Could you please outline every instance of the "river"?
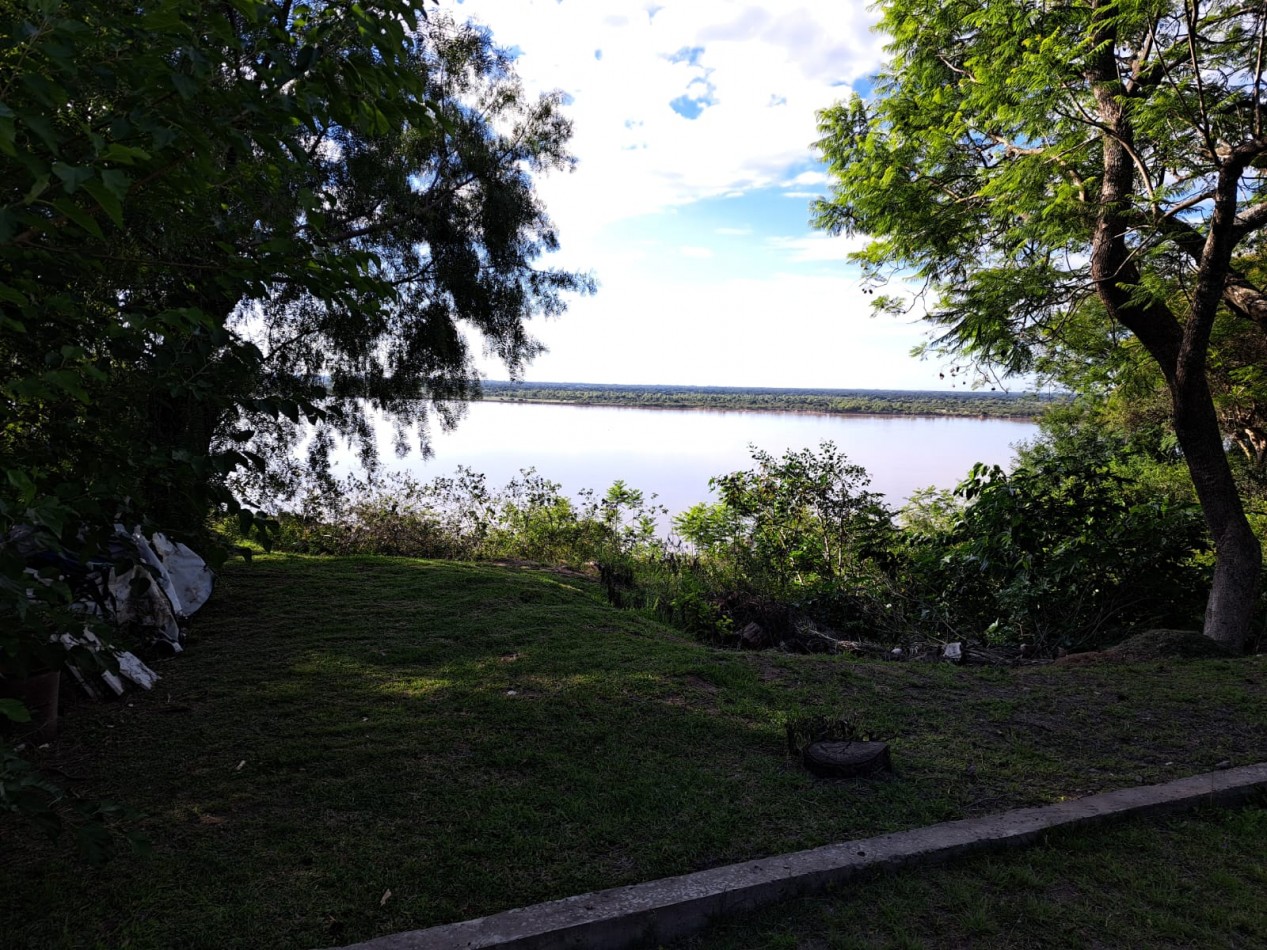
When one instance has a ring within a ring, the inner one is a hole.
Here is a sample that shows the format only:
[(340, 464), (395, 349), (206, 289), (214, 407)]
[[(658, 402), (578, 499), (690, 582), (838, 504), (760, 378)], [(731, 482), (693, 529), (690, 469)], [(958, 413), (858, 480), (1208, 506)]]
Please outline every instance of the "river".
[[(588, 487), (602, 493), (617, 479), (650, 495), (674, 514), (710, 497), (709, 477), (751, 467), (750, 444), (777, 456), (830, 441), (872, 475), (871, 489), (885, 494), (891, 505), (901, 505), (914, 491), (929, 486), (953, 488), (977, 461), (1008, 466), (1013, 458), (1012, 446), (1037, 434), (1034, 423), (1004, 419), (843, 415), (761, 412), (625, 408), (490, 402), (475, 404), (453, 432), (432, 431), (433, 458), (422, 460), (416, 452), (402, 459), (394, 456), (389, 426), (379, 425), (380, 450), (385, 470), (407, 472), (423, 480), (450, 474), (461, 464), (486, 475), (490, 487), (502, 487), (522, 469), (532, 467), (571, 494)], [(349, 470), (348, 454), (338, 453), (335, 468)]]

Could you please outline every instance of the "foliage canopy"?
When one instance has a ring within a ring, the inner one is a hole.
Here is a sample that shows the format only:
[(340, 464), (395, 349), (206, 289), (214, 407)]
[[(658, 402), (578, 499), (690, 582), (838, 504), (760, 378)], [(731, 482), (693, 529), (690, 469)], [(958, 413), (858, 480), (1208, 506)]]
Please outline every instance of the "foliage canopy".
[[(253, 524), (241, 492), (279, 480), (300, 419), (318, 425), (317, 453), (331, 445), (331, 431), (365, 435), (366, 420), (330, 397), (364, 396), (376, 407), (417, 422), (436, 399), (446, 422), (478, 384), (465, 326), (515, 372), (538, 348), (524, 327), (533, 314), (561, 312), (567, 292), (591, 289), (589, 277), (535, 266), (558, 240), (532, 185), (536, 172), (569, 166), (567, 125), (555, 96), (527, 97), (488, 33), (424, 13), (406, 0), (375, 0), (360, 4), (250, 0), (211, 5), (185, 0), (157, 0), (139, 12), (105, 0), (21, 0), (0, 7), (0, 399), (6, 416), (0, 442), (0, 535), (20, 525), (34, 529), (24, 552), (0, 544), (0, 614), (25, 621), (2, 625), (0, 667), (32, 648), (76, 594), (64, 581), (64, 566), (107, 556), (115, 522), (194, 532), (216, 507)], [(57, 556), (31, 602), (24, 573), (32, 546)], [(250, 471), (255, 479), (233, 485), (229, 476)]]
[[(922, 281), (931, 321), (942, 329), (936, 343), (969, 359), (1017, 374), (1072, 355), (1110, 371), (1117, 348), (1135, 340), (1160, 371), (1170, 397), (1172, 419), (1218, 553), (1205, 631), (1223, 643), (1243, 643), (1258, 581), (1260, 551), (1246, 520), (1226, 459), (1208, 378), (1212, 330), (1222, 314), (1260, 337), (1267, 326), (1267, 297), (1244, 262), (1259, 248), (1267, 211), (1263, 172), (1267, 12), (1260, 3), (1157, 0), (935, 3), (930, 0), (894, 0), (883, 5), (882, 29), (890, 35), (892, 59), (867, 102), (857, 97), (822, 112), (820, 150), (830, 166), (835, 192), (816, 206), (816, 223), (829, 231), (871, 236), (857, 258), (875, 281), (897, 271)], [(882, 309), (904, 309), (910, 302), (893, 295), (879, 298)]]

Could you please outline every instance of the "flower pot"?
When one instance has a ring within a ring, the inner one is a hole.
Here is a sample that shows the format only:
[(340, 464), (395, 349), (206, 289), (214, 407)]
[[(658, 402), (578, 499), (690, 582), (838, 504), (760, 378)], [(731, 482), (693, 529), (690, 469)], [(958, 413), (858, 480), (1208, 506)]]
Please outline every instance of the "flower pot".
[(60, 671), (47, 671), (16, 680), (0, 678), (0, 698), (11, 698), (22, 702), (32, 716), (30, 722), (13, 722), (0, 717), (0, 731), (13, 741), (40, 745), (52, 741), (57, 735), (60, 680)]

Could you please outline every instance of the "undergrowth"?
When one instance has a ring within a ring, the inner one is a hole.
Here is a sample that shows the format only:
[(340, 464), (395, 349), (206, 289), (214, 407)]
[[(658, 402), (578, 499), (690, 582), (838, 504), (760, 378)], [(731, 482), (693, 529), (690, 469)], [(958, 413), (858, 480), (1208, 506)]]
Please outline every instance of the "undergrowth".
[[(857, 642), (908, 648), (955, 641), (987, 648), (1024, 647), (1030, 656), (1107, 646), (1148, 627), (1199, 629), (1212, 562), (1200, 508), (1178, 488), (1160, 492), (1157, 459), (1142, 459), (1140, 446), (1083, 424), (1052, 425), (1043, 439), (1023, 449), (1012, 473), (977, 465), (955, 490), (919, 492), (901, 511), (868, 489), (870, 478), (831, 443), (777, 457), (753, 449), (754, 467), (712, 479), (719, 500), (680, 512), (664, 532), (665, 508), (619, 480), (601, 495), (589, 490), (569, 498), (558, 485), (528, 468), (501, 490), (489, 487), (484, 476), (466, 468), (426, 483), (407, 477), (314, 483), (276, 517), (270, 543), (278, 550), (307, 554), (388, 555), (479, 561), (518, 560), (570, 566), (598, 577), (611, 604), (645, 610), (713, 644), (811, 652), (833, 651)], [(220, 526), (233, 543), (247, 544), (227, 521)]]

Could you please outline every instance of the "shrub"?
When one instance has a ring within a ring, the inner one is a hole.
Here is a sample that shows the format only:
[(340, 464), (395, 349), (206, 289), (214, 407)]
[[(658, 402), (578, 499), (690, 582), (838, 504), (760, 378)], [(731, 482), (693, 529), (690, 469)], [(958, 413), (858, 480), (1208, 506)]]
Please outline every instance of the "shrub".
[[(551, 563), (581, 564), (630, 557), (637, 552), (656, 550), (656, 518), (665, 510), (619, 480), (600, 498), (585, 490), (577, 502), (562, 493), (561, 486), (527, 468), (501, 491), (489, 490), (484, 475), (460, 466), (455, 475), (423, 483), (404, 474), (368, 480), (349, 478), (341, 482), (311, 481), (296, 508), (276, 514), (274, 543), (277, 549), (320, 554), (373, 554), (451, 559), (521, 558)], [(220, 530), (232, 535), (233, 525), (225, 523)]]
[(1192, 626), (1199, 617), (1200, 593), (1206, 582), (1198, 555), (1207, 547), (1204, 523), (1195, 504), (1151, 491), (1121, 472), (1129, 469), (1130, 449), (1123, 440), (1085, 428), (1063, 432), (1029, 447), (1012, 474), (978, 464), (954, 492), (960, 503), (956, 517), (916, 510), (905, 535), (905, 575), (921, 601), (924, 616), (952, 635), (1013, 642), (1028, 641), (1040, 647), (1096, 645), (1134, 626)]
[(769, 609), (757, 606), (771, 602), (849, 633), (871, 632), (890, 600), (885, 570), (895, 531), (891, 515), (878, 494), (868, 491), (869, 477), (830, 441), (813, 450), (789, 451), (779, 458), (753, 448), (754, 469), (715, 477), (710, 483), (721, 495), (718, 504), (696, 506), (674, 519), (674, 527), (713, 569), (709, 576), (718, 583), (711, 600), (739, 626)]

